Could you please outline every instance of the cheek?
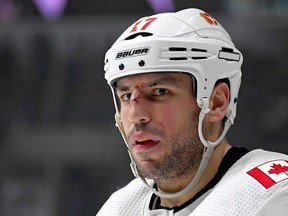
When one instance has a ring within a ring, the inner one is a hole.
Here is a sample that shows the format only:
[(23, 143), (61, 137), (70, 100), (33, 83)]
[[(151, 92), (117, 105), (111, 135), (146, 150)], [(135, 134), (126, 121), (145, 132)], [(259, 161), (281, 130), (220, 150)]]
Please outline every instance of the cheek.
[(123, 127), (125, 131), (127, 131), (128, 125), (128, 112), (122, 109), (120, 112), (121, 122)]
[(199, 112), (198, 112), (196, 107), (188, 106), (183, 105), (185, 106), (168, 106), (164, 108), (159, 111), (163, 125), (171, 130), (179, 130), (179, 128), (188, 121), (189, 122), (195, 122), (195, 125), (198, 125), (198, 120)]
[(184, 114), (180, 110), (175, 107), (169, 106), (167, 106), (163, 108), (157, 113), (159, 113), (156, 118), (162, 123), (162, 127), (164, 127), (168, 130), (173, 130), (177, 129), (183, 120), (184, 118), (181, 114), (181, 113)]
[(163, 124), (167, 125), (171, 125), (175, 124), (176, 118), (177, 120), (177, 115), (174, 109), (172, 108), (163, 108), (165, 109), (161, 109), (161, 111), (160, 111), (158, 116), (160, 117), (163, 122)]

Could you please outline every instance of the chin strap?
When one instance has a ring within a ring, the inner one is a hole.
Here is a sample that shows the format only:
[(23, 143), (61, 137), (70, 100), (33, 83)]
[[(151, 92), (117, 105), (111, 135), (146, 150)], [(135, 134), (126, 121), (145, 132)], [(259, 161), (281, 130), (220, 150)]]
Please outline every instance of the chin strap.
[(209, 107), (209, 101), (207, 98), (203, 98), (200, 105), (201, 109), (200, 116), (199, 114), (198, 133), (201, 141), (204, 146), (203, 156), (199, 167), (197, 172), (192, 181), (182, 190), (178, 192), (174, 193), (163, 193), (158, 191), (154, 188), (148, 184), (147, 180), (140, 174), (131, 153), (126, 137), (121, 121), (120, 117), (118, 113), (115, 114), (116, 125), (120, 131), (122, 136), (125, 143), (128, 148), (128, 153), (130, 157), (131, 161), (130, 166), (133, 173), (135, 177), (139, 177), (144, 183), (147, 188), (156, 195), (163, 198), (174, 198), (182, 196), (192, 190), (198, 183), (203, 175), (205, 171), (213, 151), (218, 144), (222, 141), (231, 125), (231, 121), (229, 117), (225, 123), (224, 130), (219, 138), (215, 142), (211, 142), (205, 139), (202, 132), (202, 127), (205, 116), (210, 110)]

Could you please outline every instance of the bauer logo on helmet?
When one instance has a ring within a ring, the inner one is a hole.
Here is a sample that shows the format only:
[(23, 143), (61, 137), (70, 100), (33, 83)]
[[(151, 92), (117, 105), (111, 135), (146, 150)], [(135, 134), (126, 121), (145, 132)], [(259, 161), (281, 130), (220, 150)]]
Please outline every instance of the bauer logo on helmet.
[(128, 50), (121, 51), (116, 54), (116, 60), (123, 59), (123, 58), (139, 56), (146, 55), (149, 53), (150, 47), (145, 47), (141, 48), (137, 48)]

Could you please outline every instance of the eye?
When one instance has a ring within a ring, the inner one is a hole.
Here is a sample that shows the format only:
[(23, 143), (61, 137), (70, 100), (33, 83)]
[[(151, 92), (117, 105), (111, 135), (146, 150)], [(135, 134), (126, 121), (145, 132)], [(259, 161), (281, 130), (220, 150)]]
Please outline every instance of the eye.
[(168, 94), (170, 91), (164, 88), (160, 88), (155, 90), (154, 91), (154, 95), (160, 96)]
[(132, 94), (131, 93), (127, 93), (120, 96), (121, 101), (129, 101), (131, 97)]

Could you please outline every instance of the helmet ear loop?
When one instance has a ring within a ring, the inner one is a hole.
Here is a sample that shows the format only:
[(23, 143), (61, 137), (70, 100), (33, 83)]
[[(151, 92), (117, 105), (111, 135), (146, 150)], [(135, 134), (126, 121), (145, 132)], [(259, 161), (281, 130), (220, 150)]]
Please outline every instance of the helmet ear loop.
[(116, 112), (114, 117), (115, 119), (115, 125), (120, 131), (120, 132), (124, 134), (125, 133), (124, 130), (123, 125), (121, 121), (121, 118), (118, 112)]
[(130, 163), (130, 167), (134, 176), (137, 177), (141, 176), (140, 175), (137, 168), (136, 164), (132, 156), (130, 148), (128, 144), (128, 143), (125, 131), (124, 130), (123, 123), (122, 125), (121, 117), (118, 112), (116, 112), (114, 118), (115, 116), (115, 125), (119, 130), (126, 145), (128, 149), (127, 150), (129, 156), (131, 161)]
[(129, 150), (130, 150), (126, 136), (126, 135), (121, 119), (121, 115), (120, 117), (119, 111), (118, 102), (115, 90), (115, 88), (117, 84), (117, 82), (114, 82), (113, 86), (111, 86), (112, 93), (115, 107), (116, 112), (114, 116), (115, 121), (115, 125), (118, 129), (119, 130), (126, 145), (128, 149)]
[(114, 116), (115, 121), (115, 125), (118, 129), (119, 130), (124, 141), (127, 147), (128, 154), (130, 158), (131, 162), (130, 165), (132, 172), (133, 173), (135, 177), (139, 177), (139, 173), (135, 162), (132, 156), (130, 148), (128, 144), (128, 142), (126, 134), (124, 129), (123, 124), (121, 120), (121, 117), (119, 113), (119, 109), (118, 105), (120, 105), (116, 102), (118, 102), (116, 94), (115, 89), (117, 85), (117, 82), (114, 82), (114, 83), (111, 87), (114, 103), (116, 112)]
[[(200, 103), (199, 106), (201, 107), (201, 111), (199, 117), (198, 131), (199, 137), (201, 141), (205, 148), (204, 147), (203, 157), (208, 157), (210, 158), (214, 148), (216, 148), (224, 138), (232, 123), (229, 117), (226, 123), (225, 121), (224, 128), (221, 135), (220, 135), (216, 141), (212, 142), (204, 138), (202, 129), (203, 121), (205, 117), (206, 114), (210, 111), (209, 106), (209, 100), (206, 98), (202, 98)], [(207, 150), (212, 149), (212, 152)], [(210, 152), (209, 154), (207, 153)]]

